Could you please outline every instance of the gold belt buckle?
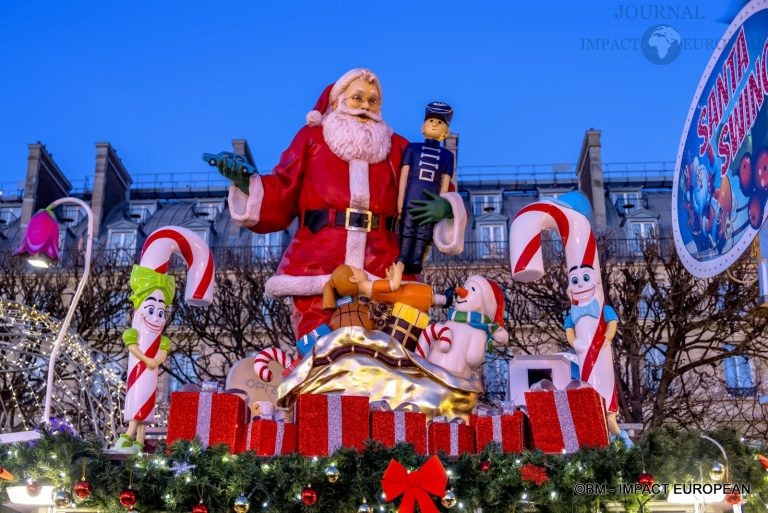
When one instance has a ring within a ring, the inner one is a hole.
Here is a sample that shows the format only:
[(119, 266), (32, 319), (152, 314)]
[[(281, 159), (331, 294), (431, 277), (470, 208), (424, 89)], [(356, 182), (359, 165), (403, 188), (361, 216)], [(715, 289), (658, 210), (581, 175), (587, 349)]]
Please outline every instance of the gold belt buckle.
[[(353, 208), (347, 208), (345, 212), (345, 229), (352, 231), (361, 231), (366, 233), (371, 231), (372, 219), (372, 212), (368, 210)], [(362, 214), (366, 216), (366, 226), (364, 227), (350, 226), (350, 215), (354, 213), (357, 214)]]

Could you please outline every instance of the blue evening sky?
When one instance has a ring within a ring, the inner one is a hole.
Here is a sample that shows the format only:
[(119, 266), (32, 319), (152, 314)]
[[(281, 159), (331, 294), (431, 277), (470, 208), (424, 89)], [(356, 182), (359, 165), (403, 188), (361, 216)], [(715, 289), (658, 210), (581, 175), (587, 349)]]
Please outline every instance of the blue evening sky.
[[(419, 140), (424, 104), (442, 99), (456, 108), (452, 129), (460, 134), (459, 165), (575, 163), (586, 128), (601, 128), (604, 162), (674, 160), (693, 93), (712, 50), (708, 47), (724, 33), (727, 25), (717, 20), (725, 13), (724, 2), (511, 1), (376, 2), (242, 1), (124, 2), (112, 1), (5, 1), (0, 4), (0, 45), (4, 70), (0, 82), (0, 182), (23, 180), (28, 142), (43, 141), (67, 176), (75, 182), (94, 172), (95, 141), (111, 141), (131, 174), (204, 172), (209, 169), (200, 154), (230, 149), (232, 138), (247, 138), (261, 171), (272, 168), (324, 88), (350, 67), (370, 67), (382, 80), (384, 117), (400, 134)], [(649, 26), (670, 25), (683, 37), (683, 48), (678, 58), (665, 66), (651, 63), (640, 50), (640, 39)]]

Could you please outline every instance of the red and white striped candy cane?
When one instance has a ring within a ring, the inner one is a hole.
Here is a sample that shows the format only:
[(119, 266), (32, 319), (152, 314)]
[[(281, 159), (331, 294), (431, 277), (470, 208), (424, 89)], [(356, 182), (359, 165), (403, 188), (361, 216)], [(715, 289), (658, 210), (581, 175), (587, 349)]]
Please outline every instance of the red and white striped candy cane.
[(143, 246), (140, 265), (151, 268), (161, 273), (167, 273), (169, 260), (173, 254), (178, 254), (184, 259), (188, 269), (187, 284), (185, 290), (185, 301), (194, 306), (207, 306), (211, 304), (213, 299), (215, 266), (212, 252), (206, 243), (201, 237), (190, 230), (176, 226), (168, 226), (157, 230), (148, 237)]
[[(600, 267), (595, 238), (588, 218), (582, 213), (565, 205), (552, 201), (544, 200), (528, 205), (519, 211), (510, 226), (510, 254), (512, 275), (515, 280), (526, 282), (534, 281), (545, 275), (541, 244), (541, 233), (545, 230), (554, 230), (558, 232), (564, 246), (567, 269), (579, 268), (583, 265), (591, 266), (595, 270), (596, 276), (600, 277)], [(582, 325), (577, 326), (577, 335), (590, 342), (586, 350), (577, 350), (581, 371), (581, 379), (591, 384), (605, 400), (609, 411), (616, 411), (618, 406), (615, 385), (615, 373), (610, 345), (605, 343), (606, 322), (603, 314), (604, 296), (601, 284), (595, 288), (595, 296), (601, 313), (599, 319), (582, 319)]]
[(271, 361), (276, 361), (285, 369), (291, 366), (293, 362), (293, 358), (283, 350), (275, 347), (270, 347), (262, 350), (254, 357), (254, 370), (263, 381), (268, 382), (272, 380), (273, 372), (267, 367)]
[[(140, 265), (162, 273), (167, 273), (169, 259), (174, 253), (180, 255), (185, 261), (188, 267), (188, 275), (185, 293), (185, 300), (194, 306), (209, 306), (213, 300), (214, 268), (213, 256), (208, 246), (202, 238), (190, 230), (175, 226), (168, 226), (157, 230), (148, 237), (143, 247)], [(158, 374), (156, 370), (148, 369), (146, 364), (133, 354), (129, 352), (124, 417), (126, 421), (153, 422)], [(163, 329), (153, 331), (147, 330), (138, 308), (133, 315), (132, 327), (138, 331), (138, 348), (147, 358), (157, 358)], [(165, 322), (157, 320), (161, 325)], [(165, 305), (166, 310), (171, 305)]]
[(426, 358), (428, 355), (432, 345), (438, 342), (446, 342), (450, 345), (452, 341), (448, 334), (450, 330), (448, 327), (442, 324), (429, 324), (422, 332), (418, 340), (416, 351), (421, 357)]

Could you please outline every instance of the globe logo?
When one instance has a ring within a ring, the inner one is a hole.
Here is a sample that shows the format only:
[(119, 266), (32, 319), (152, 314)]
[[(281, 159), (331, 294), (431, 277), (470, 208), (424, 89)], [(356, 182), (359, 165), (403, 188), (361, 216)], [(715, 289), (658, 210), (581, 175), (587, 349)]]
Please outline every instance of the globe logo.
[(641, 41), (641, 48), (644, 56), (652, 63), (662, 65), (671, 63), (678, 57), (682, 49), (681, 42), (681, 36), (675, 29), (667, 25), (656, 25), (648, 29), (643, 35)]

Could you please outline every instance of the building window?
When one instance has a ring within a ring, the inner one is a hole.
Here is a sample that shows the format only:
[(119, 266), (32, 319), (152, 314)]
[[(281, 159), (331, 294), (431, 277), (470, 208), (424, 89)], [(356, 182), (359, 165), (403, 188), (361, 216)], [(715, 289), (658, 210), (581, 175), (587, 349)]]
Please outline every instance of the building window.
[(136, 251), (137, 236), (136, 231), (114, 231), (109, 233), (108, 242), (108, 248), (116, 264), (121, 265), (129, 265), (133, 263)]
[(171, 376), (169, 388), (171, 392), (179, 391), (185, 385), (191, 383), (195, 383), (199, 381), (197, 371), (197, 367), (195, 363), (200, 357), (200, 353), (185, 354), (176, 352), (172, 354), (170, 358), (170, 376)]
[(253, 257), (260, 260), (275, 260), (281, 257), (283, 250), (283, 231), (264, 234), (253, 234), (251, 250)]
[(194, 209), (196, 214), (199, 218), (208, 220), (209, 221), (215, 221), (223, 209), (223, 205), (222, 202), (198, 202)]
[(501, 214), (502, 206), (501, 194), (488, 194), (472, 195), (472, 203), (473, 215), (476, 217), (494, 213)]
[(667, 348), (667, 344), (659, 344), (648, 349), (645, 355), (645, 377), (644, 375), (645, 387), (649, 390), (654, 391), (658, 390), (662, 377)]
[(498, 223), (496, 224), (484, 224), (478, 226), (479, 235), (478, 242), (478, 257), (483, 259), (498, 258), (505, 258), (506, 238), (505, 234), (506, 230), (506, 224)]
[(86, 215), (84, 210), (79, 206), (62, 206), (60, 222), (66, 226), (73, 228), (78, 225), (82, 218)]
[[(754, 370), (750, 359), (743, 356), (738, 355), (727, 357), (723, 361), (726, 385), (726, 389), (731, 396), (738, 397), (750, 397), (756, 395), (756, 390), (754, 376)], [(731, 351), (735, 347), (731, 345), (725, 345), (724, 349)]]
[(623, 215), (631, 213), (646, 207), (645, 202), (641, 191), (625, 191), (623, 192), (612, 192), (611, 195), (615, 206), (619, 214)]
[(639, 239), (650, 239), (655, 238), (656, 234), (656, 223), (653, 221), (634, 221), (630, 223), (630, 231), (632, 238)]

